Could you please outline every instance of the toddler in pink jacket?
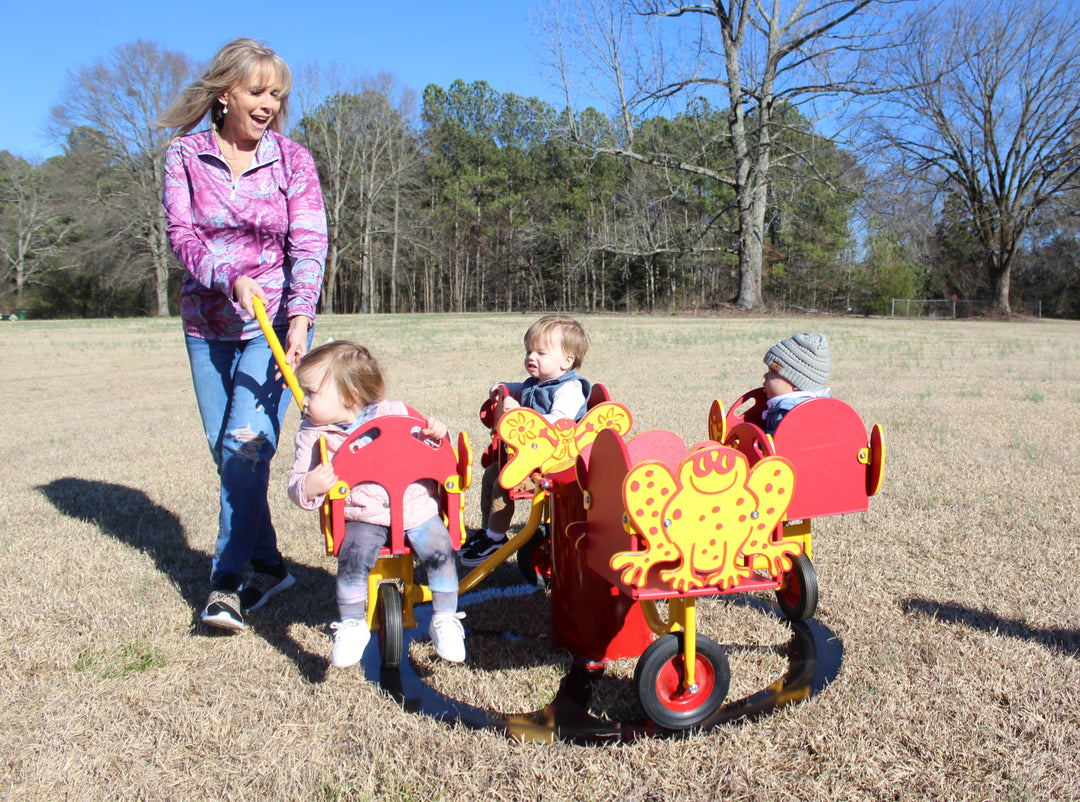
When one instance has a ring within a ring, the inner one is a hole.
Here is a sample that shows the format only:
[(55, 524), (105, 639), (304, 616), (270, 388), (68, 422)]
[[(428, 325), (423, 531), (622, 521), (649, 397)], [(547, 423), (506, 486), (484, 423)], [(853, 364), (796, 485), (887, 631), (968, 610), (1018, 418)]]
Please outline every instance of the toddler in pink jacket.
[[(305, 394), (304, 420), (295, 438), (295, 459), (288, 478), (288, 495), (302, 509), (317, 510), (338, 480), (331, 463), (322, 464), (317, 444), (320, 436), (326, 439), (328, 454), (332, 456), (349, 435), (369, 420), (384, 415), (409, 414), (405, 403), (385, 399), (385, 383), (377, 362), (363, 345), (339, 340), (315, 348), (302, 359), (295, 374)], [(346, 532), (340, 548), (336, 588), (340, 620), (331, 624), (335, 639), (330, 663), (339, 668), (359, 663), (370, 636), (367, 625), (368, 577), (389, 534), (389, 501), (386, 491), (376, 483), (362, 482), (351, 488), (345, 507)], [(434, 612), (429, 630), (437, 654), (447, 661), (460, 662), (465, 658), (464, 632), (457, 609), (458, 580), (454, 550), (440, 511), (433, 481), (410, 484), (403, 499), (403, 528), (412, 548), (426, 568)], [(430, 417), (418, 435), (439, 441), (448, 434), (446, 425)]]

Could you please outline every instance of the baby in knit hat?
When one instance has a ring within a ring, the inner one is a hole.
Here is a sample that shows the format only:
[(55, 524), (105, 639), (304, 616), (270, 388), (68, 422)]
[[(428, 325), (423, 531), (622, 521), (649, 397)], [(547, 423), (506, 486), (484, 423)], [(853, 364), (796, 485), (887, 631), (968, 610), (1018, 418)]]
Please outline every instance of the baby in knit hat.
[(781, 419), (796, 405), (812, 398), (829, 396), (828, 380), (830, 375), (831, 359), (827, 338), (822, 334), (798, 333), (777, 343), (768, 350), (763, 360), (769, 369), (764, 375), (763, 387), (767, 398), (767, 406), (764, 416), (764, 431), (770, 434), (774, 433)]

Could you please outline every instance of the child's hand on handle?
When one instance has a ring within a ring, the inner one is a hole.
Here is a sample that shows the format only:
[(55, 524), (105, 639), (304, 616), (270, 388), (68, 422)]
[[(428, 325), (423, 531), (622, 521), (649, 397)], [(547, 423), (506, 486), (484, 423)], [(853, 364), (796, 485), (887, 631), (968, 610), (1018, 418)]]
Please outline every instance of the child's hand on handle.
[(241, 275), (233, 283), (233, 294), (235, 299), (250, 317), (255, 318), (253, 298), (257, 296), (261, 299), (264, 305), (268, 302), (265, 290), (254, 279), (247, 276)]
[(492, 387), (489, 393), (490, 397), (495, 401), (495, 416), (497, 420), (503, 416), (507, 411), (520, 407), (520, 403), (509, 394), (504, 384), (499, 384)]
[(500, 417), (507, 411), (521, 406), (507, 391), (506, 386), (501, 383), (492, 386), (489, 391), (489, 397), (495, 401), (495, 406), (496, 420)]
[(448, 434), (448, 427), (442, 422), (433, 418), (426, 418), (426, 427), (421, 430), (421, 435), (427, 439), (437, 442), (441, 442)]
[(329, 492), (339, 481), (331, 463), (324, 463), (311, 470), (305, 477), (303, 488), (308, 498), (314, 499)]

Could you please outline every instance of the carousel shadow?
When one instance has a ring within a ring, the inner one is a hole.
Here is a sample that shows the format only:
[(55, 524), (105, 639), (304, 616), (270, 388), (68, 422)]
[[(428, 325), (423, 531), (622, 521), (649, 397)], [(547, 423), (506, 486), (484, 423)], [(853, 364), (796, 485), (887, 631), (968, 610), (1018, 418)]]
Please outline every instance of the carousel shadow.
[(939, 602), (917, 597), (900, 600), (899, 604), (904, 613), (914, 613), (943, 623), (962, 624), (993, 634), (999, 634), (1018, 639), (1031, 641), (1051, 650), (1067, 656), (1080, 657), (1080, 630), (1059, 628), (1045, 629), (1031, 627), (1025, 620), (1002, 617), (985, 608), (977, 609), (953, 603)]
[[(140, 490), (122, 485), (73, 477), (64, 477), (36, 487), (58, 511), (72, 518), (94, 524), (105, 534), (146, 555), (152, 560), (157, 570), (172, 581), (192, 611), (191, 634), (210, 637), (233, 637), (223, 630), (203, 625), (199, 618), (208, 590), (210, 555), (190, 547), (183, 527), (175, 513), (156, 503)], [(310, 681), (319, 682), (325, 678), (328, 662), (325, 656), (307, 651), (289, 634), (293, 623), (321, 627), (337, 612), (333, 602), (333, 578), (327, 571), (290, 562), (289, 568), (297, 580), (296, 588), (247, 618), (248, 626), (271, 645), (294, 662), (303, 676)]]
[[(679, 737), (710, 730), (720, 725), (757, 719), (794, 702), (806, 700), (822, 690), (839, 674), (844, 650), (838, 638), (820, 622), (811, 620), (806, 622), (789, 622), (792, 637), (776, 650), (788, 658), (788, 671), (768, 687), (740, 699), (726, 703), (701, 726), (689, 731), (667, 730), (649, 721), (612, 721), (593, 716), (588, 710), (594, 686), (604, 673), (574, 665), (565, 676), (551, 704), (541, 710), (522, 715), (503, 715), (476, 707), (441, 694), (425, 683), (406, 657), (398, 670), (382, 669), (377, 644), (373, 638), (361, 664), (368, 680), (377, 684), (406, 710), (446, 722), (457, 722), (470, 727), (498, 730), (515, 739), (533, 742), (567, 742), (584, 745), (623, 743), (646, 737)], [(431, 613), (429, 604), (416, 607), (417, 628), (404, 631), (404, 648), (407, 655), (410, 642), (426, 631)], [(486, 591), (478, 591), (462, 597), (462, 605), (483, 602)], [(767, 614), (780, 618), (775, 606), (762, 603), (759, 607)], [(514, 589), (522, 594), (539, 592), (534, 588), (522, 585)], [(506, 595), (508, 588), (496, 589), (498, 595)]]

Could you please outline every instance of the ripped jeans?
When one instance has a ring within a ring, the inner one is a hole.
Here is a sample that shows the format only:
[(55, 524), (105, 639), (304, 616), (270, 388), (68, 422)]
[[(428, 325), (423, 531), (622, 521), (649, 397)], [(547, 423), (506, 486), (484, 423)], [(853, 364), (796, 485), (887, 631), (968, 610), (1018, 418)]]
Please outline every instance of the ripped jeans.
[[(268, 341), (262, 335), (249, 340), (207, 340), (190, 336), (185, 337), (196, 397), (208, 444), (220, 477), (220, 508), (219, 527), (211, 568), (211, 587), (220, 590), (239, 589), (248, 561), (256, 571), (280, 565), (282, 557), (278, 549), (267, 496), (271, 461), (276, 451), (281, 427), (291, 394), (283, 390), (281, 380), (274, 378), (276, 366)], [(277, 334), (284, 341), (284, 330)]]

